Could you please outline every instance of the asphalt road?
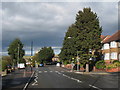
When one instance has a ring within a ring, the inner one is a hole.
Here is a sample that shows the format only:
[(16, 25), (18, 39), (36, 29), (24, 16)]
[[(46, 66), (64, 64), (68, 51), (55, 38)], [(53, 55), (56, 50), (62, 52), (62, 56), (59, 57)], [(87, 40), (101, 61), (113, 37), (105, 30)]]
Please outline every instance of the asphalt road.
[(2, 90), (8, 90), (11, 89), (9, 90), (13, 89), (11, 90), (16, 89), (14, 90), (19, 89), (23, 89), (31, 76), (32, 72), (31, 72), (30, 68), (25, 69), (27, 70), (23, 69), (15, 70), (15, 71), (10, 73), (7, 75), (2, 77)]
[(75, 73), (71, 72), (68, 70), (60, 67), (52, 66), (44, 66), (46, 67), (41, 67), (37, 68), (35, 73), (34, 76), (34, 77), (28, 87), (28, 89), (31, 88), (85, 88), (94, 89), (92, 88), (96, 89), (101, 90), (108, 88), (117, 89), (119, 88), (119, 83), (120, 79), (119, 77), (119, 73), (115, 73), (108, 75), (91, 74), (90, 75), (80, 74)]

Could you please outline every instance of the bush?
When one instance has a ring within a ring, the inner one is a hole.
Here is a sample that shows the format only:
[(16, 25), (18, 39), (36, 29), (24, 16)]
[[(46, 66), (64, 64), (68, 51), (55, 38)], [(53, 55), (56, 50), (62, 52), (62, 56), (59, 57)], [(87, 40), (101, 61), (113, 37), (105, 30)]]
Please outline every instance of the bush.
[(117, 62), (120, 63), (120, 61), (116, 60), (115, 61), (114, 59), (113, 64)]
[(120, 62), (116, 62), (113, 64), (117, 67), (119, 67), (120, 66)]
[(70, 62), (66, 60), (65, 62), (64, 60), (64, 65), (70, 64), (68, 63)]
[(97, 61), (95, 65), (97, 69), (104, 69), (106, 67), (105, 64), (104, 60), (99, 60), (101, 61)]
[(7, 70), (7, 66), (8, 62), (6, 60), (2, 60), (2, 70), (3, 72), (6, 68)]
[(120, 66), (120, 62), (115, 61), (113, 64), (110, 64), (106, 65), (106, 67), (107, 69), (116, 68)]

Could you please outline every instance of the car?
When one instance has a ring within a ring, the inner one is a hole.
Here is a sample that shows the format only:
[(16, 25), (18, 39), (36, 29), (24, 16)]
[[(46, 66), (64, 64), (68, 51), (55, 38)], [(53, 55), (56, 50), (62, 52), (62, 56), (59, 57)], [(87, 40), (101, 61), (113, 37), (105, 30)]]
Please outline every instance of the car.
[(7, 65), (7, 72), (11, 72), (12, 70), (12, 66), (11, 65)]
[(60, 63), (57, 63), (56, 66), (60, 67)]
[(42, 63), (38, 66), (43, 67), (45, 65)]

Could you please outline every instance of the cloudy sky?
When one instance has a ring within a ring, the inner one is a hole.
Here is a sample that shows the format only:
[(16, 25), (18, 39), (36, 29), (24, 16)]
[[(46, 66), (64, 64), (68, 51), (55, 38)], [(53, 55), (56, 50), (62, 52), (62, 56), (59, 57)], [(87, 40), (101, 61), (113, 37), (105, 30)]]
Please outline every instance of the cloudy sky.
[(0, 10), (0, 11), (2, 14), (2, 46), (3, 54), (6, 55), (7, 48), (10, 43), (16, 38), (20, 38), (21, 40), (24, 44), (24, 49), (26, 50), (26, 54), (27, 56), (30, 52), (30, 45), (32, 40), (33, 42), (34, 50), (35, 52), (44, 46), (52, 46), (56, 54), (58, 54), (60, 51), (61, 46), (62, 48), (62, 44), (65, 34), (65, 33), (70, 25), (75, 22), (75, 18), (78, 11), (83, 9), (85, 7), (91, 7), (92, 11), (97, 13), (98, 16), (100, 21), (100, 25), (102, 26), (103, 30), (103, 35), (111, 35), (117, 31), (118, 29), (118, 3), (116, 2), (47, 2), (2, 2), (2, 7)]

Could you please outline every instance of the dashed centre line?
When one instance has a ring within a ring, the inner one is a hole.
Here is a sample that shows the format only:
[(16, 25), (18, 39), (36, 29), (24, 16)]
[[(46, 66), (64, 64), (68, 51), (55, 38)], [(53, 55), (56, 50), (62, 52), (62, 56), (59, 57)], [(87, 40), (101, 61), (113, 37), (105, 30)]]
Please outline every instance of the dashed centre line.
[(38, 73), (45, 73), (49, 72), (47, 73), (51, 72), (50, 73), (54, 72), (58, 73), (59, 72), (66, 72), (64, 71), (38, 71)]
[[(51, 72), (49, 73), (56, 72), (58, 74), (70, 79), (75, 81), (79, 83), (84, 83), (78, 79), (74, 78), (60, 72), (65, 72), (63, 71), (39, 71), (39, 73), (47, 73)], [(34, 81), (36, 81), (32, 84), (35, 85), (39, 85), (37, 83), (38, 75), (36, 75), (36, 77)], [(99, 88), (90, 84), (88, 85), (91, 87), (99, 90), (103, 90)]]
[(45, 73), (49, 71), (44, 71)]

